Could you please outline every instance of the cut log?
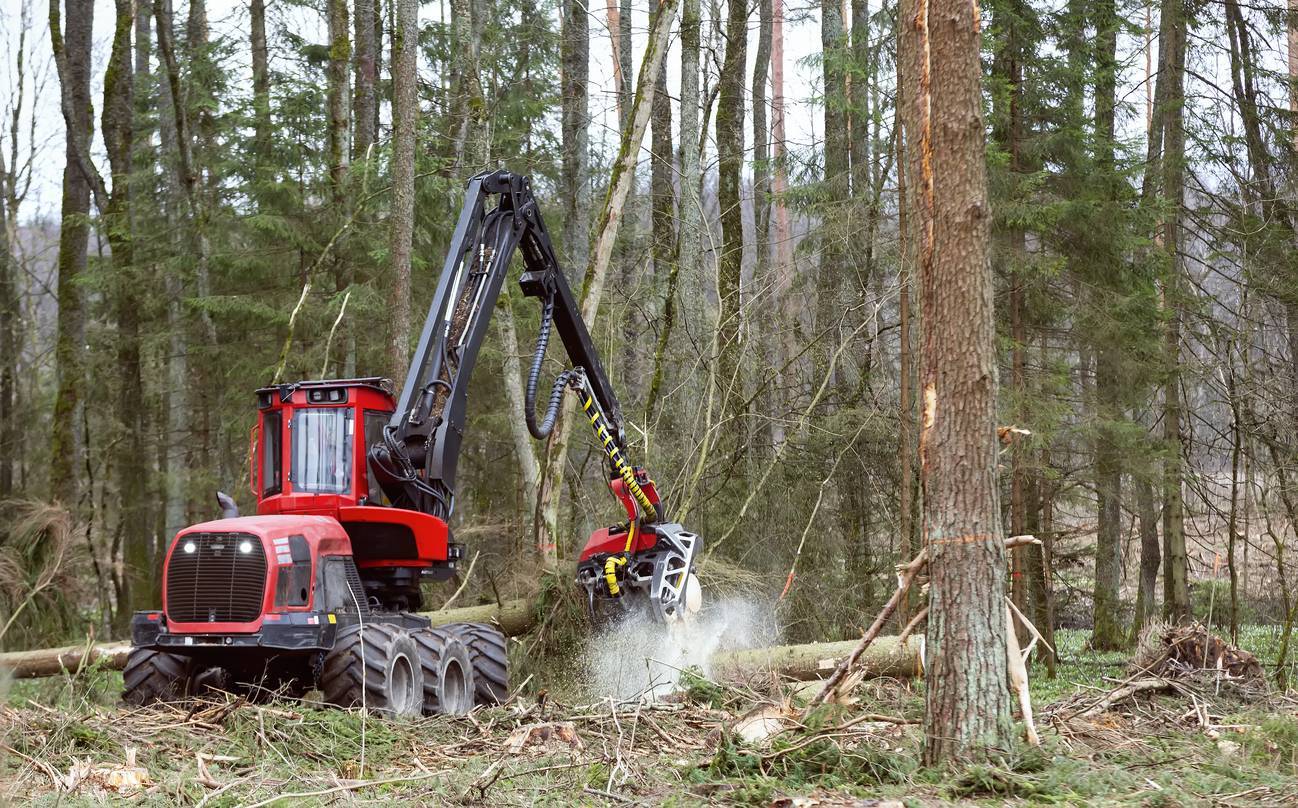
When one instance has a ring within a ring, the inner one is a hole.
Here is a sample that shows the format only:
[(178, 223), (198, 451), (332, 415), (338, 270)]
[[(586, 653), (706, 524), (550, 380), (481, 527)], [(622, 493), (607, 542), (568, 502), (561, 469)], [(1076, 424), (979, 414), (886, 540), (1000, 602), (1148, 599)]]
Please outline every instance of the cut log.
[(529, 633), (537, 624), (537, 604), (533, 600), (522, 598), (504, 601), (501, 605), (491, 604), (480, 606), (466, 607), (421, 613), (435, 625), (464, 622), (476, 622), (497, 625), (506, 636), (518, 636)]
[[(852, 654), (859, 641), (850, 641), (778, 646), (720, 653), (715, 656), (711, 665), (713, 677), (721, 680), (742, 679), (774, 675), (785, 679), (806, 680), (823, 679), (833, 674), (842, 661)], [(900, 644), (897, 636), (878, 636), (855, 663), (870, 678), (888, 677), (908, 678), (921, 674), (919, 638), (912, 637)]]
[[(93, 644), (88, 651), (85, 645), (4, 653), (0, 653), (0, 673), (7, 673), (16, 678), (32, 678), (61, 675), (64, 671), (78, 672), (83, 663), (98, 663), (107, 670), (122, 670), (131, 646), (128, 642)], [(528, 633), (536, 625), (536, 610), (533, 601), (526, 599), (506, 600), (500, 606), (493, 604), (423, 613), (435, 625), (465, 622), (489, 623), (498, 626), (506, 636), (516, 636)]]
[(83, 663), (91, 664), (98, 662), (107, 670), (121, 670), (125, 665), (130, 649), (130, 643), (94, 644), (88, 648), (84, 645), (47, 649), (0, 653), (0, 672), (8, 672), (15, 678), (30, 678), (60, 675), (64, 671), (74, 672), (79, 671)]

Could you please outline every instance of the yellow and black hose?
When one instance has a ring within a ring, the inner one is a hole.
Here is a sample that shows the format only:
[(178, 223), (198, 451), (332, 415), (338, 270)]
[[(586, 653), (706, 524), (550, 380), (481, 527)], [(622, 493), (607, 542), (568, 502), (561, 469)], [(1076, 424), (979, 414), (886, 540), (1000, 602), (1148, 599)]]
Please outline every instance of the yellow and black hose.
[(622, 456), (616, 441), (608, 429), (599, 407), (589, 389), (583, 390), (584, 398), (582, 406), (614, 469), (642, 509), (644, 518), (652, 522), (657, 519), (657, 510), (636, 480), (634, 471)]

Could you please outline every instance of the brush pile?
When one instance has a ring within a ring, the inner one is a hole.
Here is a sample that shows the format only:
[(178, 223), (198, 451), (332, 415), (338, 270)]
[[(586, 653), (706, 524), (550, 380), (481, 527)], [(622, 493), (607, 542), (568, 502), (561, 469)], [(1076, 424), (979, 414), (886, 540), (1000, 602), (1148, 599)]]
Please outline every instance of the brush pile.
[(1184, 680), (1211, 680), (1215, 686), (1218, 682), (1249, 691), (1255, 689), (1266, 690), (1265, 678), (1261, 663), (1253, 654), (1237, 647), (1211, 632), (1201, 624), (1196, 622), (1186, 625), (1154, 624), (1145, 630), (1130, 666), (1132, 673)]

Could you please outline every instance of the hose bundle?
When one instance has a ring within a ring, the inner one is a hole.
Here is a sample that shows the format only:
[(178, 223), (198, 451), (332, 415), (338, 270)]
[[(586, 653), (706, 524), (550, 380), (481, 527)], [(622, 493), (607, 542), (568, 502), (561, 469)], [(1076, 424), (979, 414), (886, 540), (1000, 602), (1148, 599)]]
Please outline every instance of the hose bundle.
[(525, 418), (529, 432), (537, 440), (546, 439), (551, 433), (556, 422), (565, 388), (581, 376), (581, 370), (571, 369), (561, 372), (554, 381), (544, 416), (538, 425), (536, 415), (536, 394), (547, 348), (552, 324), (554, 305), (552, 298), (547, 298), (544, 304), (538, 336), (531, 366), (529, 370), (525, 392)]

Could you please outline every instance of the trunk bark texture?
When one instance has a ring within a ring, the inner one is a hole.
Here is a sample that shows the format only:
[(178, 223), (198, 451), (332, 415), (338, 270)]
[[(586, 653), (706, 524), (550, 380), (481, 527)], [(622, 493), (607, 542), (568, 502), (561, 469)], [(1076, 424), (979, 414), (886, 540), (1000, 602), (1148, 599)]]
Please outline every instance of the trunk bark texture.
[(388, 297), (390, 324), (387, 364), (393, 378), (403, 378), (408, 362), (411, 322), (411, 259), (414, 218), (414, 172), (418, 110), (417, 75), (418, 3), (414, 0), (395, 0), (395, 24), (392, 36), (392, 75), (393, 95), (392, 194), (390, 244), (392, 267), (392, 285)]
[(588, 131), (589, 21), (585, 5), (577, 0), (566, 0), (563, 13), (561, 46), (562, 94), (561, 125), (563, 146), (561, 180), (563, 192), (563, 248), (570, 266), (584, 267), (588, 259), (590, 236), (590, 204), (587, 173), (588, 157)]
[[(93, 132), (92, 103), (90, 95), (91, 56), (94, 2), (90, 0), (53, 0), (50, 5), (50, 31), (60, 76), (66, 139), (56, 284), (58, 311), (55, 351), (57, 386), (52, 420), (49, 462), (49, 481), (51, 497), (74, 509), (78, 504), (78, 463), (81, 447), (78, 412), (82, 405), (81, 391), (84, 386), (83, 352), (85, 321), (83, 294), (79, 281), (87, 266), (91, 184), (79, 145), (89, 143)], [(66, 5), (66, 27), (60, 9)]]
[(922, 263), (923, 349), (923, 418), (920, 451), (925, 530), (931, 560), (924, 759), (931, 765), (1005, 749), (1010, 738), (1006, 645), (1005, 554), (998, 499), (995, 418), (997, 379), (992, 276), (988, 253), (989, 205), (987, 195), (982, 111), (979, 19), (976, 5), (968, 0), (917, 0), (903, 16), (906, 36), (915, 38), (921, 66), (919, 94), (930, 96), (932, 149), (921, 154), (932, 167), (934, 211), (933, 261)]
[(1164, 618), (1176, 623), (1189, 618), (1188, 566), (1184, 522), (1183, 479), (1183, 411), (1180, 374), (1183, 283), (1183, 271), (1180, 253), (1180, 228), (1184, 190), (1184, 86), (1186, 39), (1185, 4), (1171, 0), (1163, 3), (1159, 39), (1160, 63), (1159, 82), (1167, 80), (1166, 103), (1156, 111), (1162, 121), (1162, 155), (1160, 163), (1163, 203), (1167, 213), (1162, 224), (1160, 239), (1169, 261), (1168, 276), (1164, 285), (1165, 306), (1169, 312), (1166, 330), (1166, 358), (1169, 370), (1164, 390), (1164, 435), (1167, 457), (1164, 468), (1163, 498)]
[(845, 203), (849, 196), (850, 178), (850, 143), (845, 64), (848, 38), (844, 28), (842, 0), (821, 0), (821, 39), (823, 54), (822, 74), (824, 112), (823, 221), (823, 231), (817, 288), (816, 331), (819, 341), (815, 354), (817, 379), (827, 371), (830, 357), (838, 346), (838, 320), (841, 316), (840, 291), (846, 272), (846, 228), (836, 224), (847, 211)]
[(741, 361), (741, 279), (744, 243), (741, 192), (741, 172), (744, 160), (744, 76), (747, 64), (747, 0), (728, 0), (725, 33), (725, 57), (719, 78), (716, 120), (716, 138), (718, 157), (718, 201), (722, 234), (721, 253), (718, 257), (717, 283), (720, 306), (717, 335), (719, 357), (717, 379), (723, 390), (725, 432), (728, 436), (726, 448), (731, 451), (743, 444), (741, 423), (744, 397), (743, 393)]
[(646, 423), (651, 418), (659, 396), (663, 378), (665, 353), (671, 325), (674, 320), (679, 272), (676, 224), (677, 220), (674, 181), (675, 170), (670, 98), (666, 81), (666, 71), (661, 71), (655, 89), (652, 115), (651, 180), (651, 225), (652, 253), (656, 285), (665, 284), (658, 339), (646, 399)]
[(264, 167), (269, 160), (271, 147), (270, 82), (265, 13), (265, 0), (250, 0), (250, 42), (253, 91), (254, 127), (257, 158)]
[(380, 0), (355, 0), (354, 13), (354, 30), (353, 81), (354, 85), (352, 127), (352, 157), (354, 161), (367, 159), (371, 148), (377, 141), (378, 84), (376, 26), (379, 16), (375, 12)]
[(153, 580), (151, 531), (153, 522), (146, 503), (149, 486), (149, 466), (143, 442), (145, 432), (139, 310), (131, 217), (131, 183), (134, 125), (134, 86), (131, 39), (134, 27), (134, 5), (131, 0), (116, 0), (116, 24), (110, 55), (105, 74), (102, 130), (113, 182), (107, 210), (103, 212), (113, 265), (113, 292), (116, 326), (116, 360), (118, 377), (117, 420), (120, 432), (115, 442), (114, 465), (120, 482), (119, 524), (115, 533), (122, 539), (124, 574), (120, 577), (115, 627), (120, 634), (126, 630), (131, 612), (146, 605), (152, 593), (149, 582)]

